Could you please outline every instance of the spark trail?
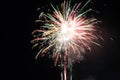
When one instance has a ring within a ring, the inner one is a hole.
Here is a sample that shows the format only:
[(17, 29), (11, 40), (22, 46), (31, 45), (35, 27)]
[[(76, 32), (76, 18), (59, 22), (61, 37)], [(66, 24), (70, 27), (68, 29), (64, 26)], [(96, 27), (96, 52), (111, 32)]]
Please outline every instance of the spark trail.
[[(85, 53), (86, 50), (91, 50), (90, 44), (100, 45), (95, 41), (99, 39), (99, 38), (96, 34), (95, 36), (96, 29), (94, 25), (95, 23), (96, 25), (97, 21), (95, 18), (92, 18), (88, 19), (84, 17), (86, 13), (90, 12), (92, 10), (90, 9), (84, 11), (85, 6), (91, 1), (89, 0), (81, 7), (81, 3), (75, 4), (72, 8), (71, 3), (71, 1), (67, 1), (65, 0), (61, 5), (61, 7), (57, 6), (58, 7), (54, 7), (51, 3), (51, 5), (53, 9), (53, 13), (42, 14), (43, 19), (36, 20), (36, 22), (42, 23), (44, 24), (40, 26), (40, 29), (34, 30), (32, 33), (34, 37), (34, 38), (31, 42), (34, 44), (33, 47), (39, 47), (40, 50), (39, 51), (36, 56), (36, 59), (39, 55), (44, 56), (48, 54), (48, 55), (52, 55), (52, 57), (55, 61), (55, 65), (57, 65), (61, 67), (63, 67), (63, 72), (61, 72), (61, 80), (68, 80), (67, 77), (67, 68), (69, 68), (70, 74), (70, 80), (72, 80), (72, 63), (77, 60), (79, 60), (81, 59), (83, 55), (81, 54)], [(51, 54), (48, 53), (51, 49), (53, 53)], [(82, 8), (79, 8), (80, 7)]]

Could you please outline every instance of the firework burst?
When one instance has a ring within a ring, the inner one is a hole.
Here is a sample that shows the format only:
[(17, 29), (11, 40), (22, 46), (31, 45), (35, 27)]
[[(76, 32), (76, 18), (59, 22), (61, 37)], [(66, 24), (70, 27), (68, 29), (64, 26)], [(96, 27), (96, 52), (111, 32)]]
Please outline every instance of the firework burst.
[[(81, 4), (82, 3), (76, 4), (72, 7), (71, 8), (71, 4), (70, 6), (71, 1), (63, 1), (65, 2), (61, 4), (61, 8), (57, 7), (54, 7), (51, 3), (52, 9), (53, 7), (53, 11), (52, 15), (51, 13), (44, 14), (42, 15), (43, 19), (36, 20), (36, 22), (39, 22), (44, 24), (40, 26), (40, 29), (36, 30), (34, 30), (32, 34), (33, 34), (34, 38), (31, 42), (34, 43), (33, 47), (39, 47), (40, 50), (39, 51), (36, 56), (36, 59), (39, 55), (43, 56), (47, 55), (45, 54), (52, 55), (52, 57), (55, 61), (55, 65), (58, 65), (64, 68), (63, 73), (64, 74), (60, 76), (63, 77), (60, 79), (65, 80), (67, 80), (66, 73), (67, 75), (66, 69), (67, 67), (71, 69), (72, 65), (73, 62), (82, 58), (82, 53), (85, 53), (86, 50), (91, 50), (90, 44), (94, 44), (99, 45), (96, 41), (98, 38), (95, 34), (96, 30), (94, 24), (98, 21), (94, 18), (87, 19), (83, 16), (86, 16), (84, 15), (92, 10), (90, 9), (86, 10), (83, 12), (84, 7), (91, 1), (89, 0), (86, 4), (79, 9), (79, 8)], [(51, 50), (54, 52), (51, 54), (47, 53)], [(69, 79), (72, 80), (72, 78)]]

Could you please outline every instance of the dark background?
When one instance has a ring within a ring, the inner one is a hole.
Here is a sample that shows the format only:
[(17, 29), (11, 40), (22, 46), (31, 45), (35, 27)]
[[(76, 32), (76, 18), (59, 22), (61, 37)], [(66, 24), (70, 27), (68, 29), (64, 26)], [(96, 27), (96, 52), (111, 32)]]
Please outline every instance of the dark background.
[[(3, 29), (3, 34), (5, 34), (4, 38), (7, 45), (5, 45), (5, 49), (4, 51), (8, 53), (8, 58), (6, 58), (8, 64), (7, 65), (7, 73), (9, 77), (5, 78), (10, 78), (18, 80), (20, 79), (23, 80), (30, 80), (28, 79), (35, 80), (60, 80), (60, 68), (56, 67), (53, 66), (53, 62), (51, 59), (43, 58), (36, 60), (34, 58), (36, 54), (34, 50), (31, 49), (32, 45), (30, 42), (32, 38), (31, 32), (36, 28), (34, 25), (34, 20), (36, 20), (37, 19), (39, 14), (41, 10), (45, 11), (48, 6), (47, 6), (50, 2), (54, 4), (57, 4), (63, 0), (31, 0), (29, 1), (23, 0), (17, 1), (8, 1), (8, 26), (5, 32)], [(74, 78), (73, 80), (120, 80), (120, 57), (119, 59), (120, 53), (120, 49), (119, 51), (120, 45), (120, 28), (119, 30), (120, 24), (119, 20), (120, 14), (119, 9), (120, 5), (118, 0), (92, 0), (92, 8), (95, 10), (100, 12), (101, 13), (97, 13), (96, 18), (97, 16), (99, 20), (102, 20), (101, 28), (102, 32), (102, 37), (103, 35), (104, 41), (99, 43), (103, 44), (102, 45), (102, 47), (95, 47), (94, 46), (93, 51), (86, 55), (84, 60), (80, 62), (82, 63), (81, 64), (75, 63), (74, 66), (73, 74)], [(84, 4), (87, 0), (81, 0)], [(77, 0), (73, 2), (79, 2), (80, 0)], [(40, 11), (37, 11), (38, 8), (40, 8)]]

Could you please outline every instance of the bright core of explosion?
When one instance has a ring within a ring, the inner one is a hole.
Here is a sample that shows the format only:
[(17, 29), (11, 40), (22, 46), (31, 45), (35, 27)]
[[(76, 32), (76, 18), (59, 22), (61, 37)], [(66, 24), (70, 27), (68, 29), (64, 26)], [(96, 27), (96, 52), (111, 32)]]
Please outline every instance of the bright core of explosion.
[(59, 42), (64, 44), (65, 43), (69, 42), (74, 36), (74, 28), (72, 27), (75, 27), (70, 24), (72, 23), (67, 22), (63, 22), (61, 25), (61, 29), (59, 34), (57, 38), (58, 38)]

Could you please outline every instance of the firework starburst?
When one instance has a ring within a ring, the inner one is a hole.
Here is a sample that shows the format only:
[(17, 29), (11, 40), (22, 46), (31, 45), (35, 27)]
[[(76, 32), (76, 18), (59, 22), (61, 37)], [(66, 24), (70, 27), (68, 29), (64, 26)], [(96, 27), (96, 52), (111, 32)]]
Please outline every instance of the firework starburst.
[[(71, 68), (73, 62), (82, 58), (82, 53), (85, 53), (85, 50), (91, 50), (90, 44), (94, 44), (99, 45), (96, 41), (98, 38), (95, 34), (96, 30), (94, 24), (98, 21), (94, 18), (92, 18), (88, 19), (84, 17), (86, 13), (87, 13), (92, 10), (90, 9), (86, 10), (83, 12), (84, 7), (91, 1), (89, 0), (83, 7), (79, 9), (79, 8), (81, 4), (82, 3), (76, 4), (72, 7), (71, 8), (71, 4), (70, 6), (71, 1), (63, 1), (65, 2), (61, 4), (61, 8), (60, 9), (57, 5), (56, 9), (51, 3), (51, 5), (53, 9), (53, 13), (49, 13), (45, 14), (42, 15), (43, 19), (37, 20), (35, 21), (38, 22), (42, 23), (44, 24), (40, 26), (40, 29), (32, 31), (34, 32), (32, 33), (35, 38), (31, 41), (35, 45), (32, 47), (39, 47), (40, 50), (36, 56), (36, 59), (39, 55), (43, 56), (47, 54), (52, 55), (52, 57), (55, 61), (55, 65), (59, 65), (64, 68), (63, 73), (64, 78), (61, 79), (67, 80), (66, 77), (66, 67), (67, 67)], [(51, 49), (53, 53), (51, 54), (48, 53)]]

